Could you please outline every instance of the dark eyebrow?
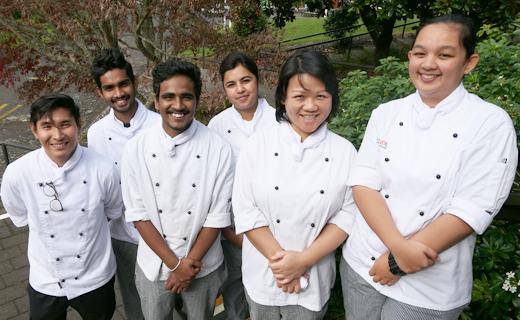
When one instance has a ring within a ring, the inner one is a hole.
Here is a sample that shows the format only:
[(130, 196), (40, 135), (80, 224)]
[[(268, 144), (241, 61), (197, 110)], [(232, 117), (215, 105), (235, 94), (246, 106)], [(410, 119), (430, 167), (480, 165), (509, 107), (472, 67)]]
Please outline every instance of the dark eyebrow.
[[(441, 45), (440, 50), (447, 49), (451, 49), (455, 50), (456, 49), (455, 47), (450, 45), (445, 45), (447, 46), (442, 46)], [(417, 44), (413, 46), (412, 50), (416, 48), (421, 49), (425, 49), (427, 48), (419, 44)]]
[(105, 89), (112, 88), (116, 86), (126, 85), (132, 82), (131, 81), (129, 78), (127, 78), (117, 83), (113, 84), (107, 84), (100, 86)]
[(184, 92), (186, 93), (181, 93), (181, 97), (188, 97), (193, 98), (194, 96), (194, 94), (189, 92)]

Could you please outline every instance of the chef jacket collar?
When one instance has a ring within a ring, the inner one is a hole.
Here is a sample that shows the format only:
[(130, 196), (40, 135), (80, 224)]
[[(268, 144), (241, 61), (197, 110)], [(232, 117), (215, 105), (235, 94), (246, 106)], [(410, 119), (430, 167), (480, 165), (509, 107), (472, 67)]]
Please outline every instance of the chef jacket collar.
[(111, 120), (112, 118), (117, 125), (114, 127), (118, 128), (121, 133), (126, 134), (130, 133), (131, 134), (140, 128), (144, 124), (146, 112), (144, 104), (136, 98), (137, 108), (136, 112), (130, 121), (130, 127), (125, 127), (123, 122), (116, 117), (113, 108), (111, 108), (109, 113)]
[(233, 113), (232, 111), (233, 116), (232, 119), (235, 125), (248, 137), (254, 133), (256, 125), (257, 125), (262, 117), (263, 110), (267, 104), (266, 100), (262, 98), (259, 98), (256, 110), (251, 121), (245, 121), (233, 105), (232, 107)]
[(160, 127), (162, 132), (163, 142), (166, 152), (170, 157), (174, 157), (176, 152), (176, 147), (185, 143), (189, 141), (195, 134), (197, 130), (200, 123), (194, 119), (188, 128), (173, 138), (166, 133), (162, 127), (162, 124)]
[(310, 149), (318, 147), (321, 143), (327, 136), (328, 131), (327, 127), (327, 123), (325, 122), (314, 132), (310, 135), (302, 142), (300, 136), (292, 127), (290, 123), (286, 121), (282, 121), (280, 124), (282, 128), (282, 138), (288, 146), (290, 151), (293, 156), (295, 161), (300, 162), (302, 161), (304, 153), (306, 149)]
[[(61, 167), (60, 167), (48, 156), (43, 147), (41, 149), (41, 157), (42, 165), (46, 166), (51, 169), (52, 174), (48, 175), (44, 179), (47, 183), (47, 180), (52, 181), (56, 186), (64, 182), (65, 182), (65, 177), (68, 172), (75, 168), (80, 161), (82, 157), (83, 153), (83, 148), (78, 144), (74, 152), (69, 160)], [(49, 171), (47, 170), (41, 170), (42, 173)]]
[(453, 110), (460, 105), (460, 101), (463, 99), (467, 92), (464, 87), (462, 82), (453, 92), (440, 102), (434, 107), (430, 107), (423, 102), (418, 91), (414, 94), (413, 99), (413, 107), (415, 112), (416, 120), (416, 125), (421, 129), (426, 129), (430, 128), (436, 118), (438, 114), (447, 114)]

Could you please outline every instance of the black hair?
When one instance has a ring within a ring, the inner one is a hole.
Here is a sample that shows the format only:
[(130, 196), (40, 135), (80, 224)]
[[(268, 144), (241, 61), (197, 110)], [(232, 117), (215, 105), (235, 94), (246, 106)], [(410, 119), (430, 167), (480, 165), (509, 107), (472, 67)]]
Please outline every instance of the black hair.
[(221, 79), (221, 81), (224, 81), (224, 74), (228, 71), (235, 68), (239, 65), (241, 65), (245, 68), (255, 76), (258, 81), (259, 79), (258, 68), (254, 60), (243, 52), (232, 52), (225, 57), (222, 61), (220, 65), (219, 71)]
[(449, 15), (445, 15), (433, 18), (424, 22), (416, 32), (414, 40), (412, 44), (412, 49), (415, 44), (416, 39), (420, 32), (423, 28), (429, 25), (442, 23), (447, 24), (452, 24), (456, 25), (459, 29), (459, 39), (466, 52), (466, 60), (473, 54), (474, 54), (477, 40), (477, 28), (475, 22), (472, 18), (466, 16), (455, 14), (451, 14)]
[(31, 104), (30, 109), (30, 123), (35, 126), (37, 122), (45, 116), (50, 114), (57, 109), (62, 108), (68, 110), (73, 117), (77, 125), (81, 127), (80, 120), (80, 112), (79, 108), (71, 97), (67, 95), (58, 93), (51, 93), (39, 97), (36, 101)]
[(174, 58), (160, 63), (152, 70), (153, 82), (153, 88), (156, 98), (158, 98), (160, 93), (160, 86), (162, 82), (171, 78), (178, 75), (182, 75), (186, 76), (191, 79), (194, 85), (196, 100), (199, 101), (201, 93), (202, 83), (200, 69), (195, 64), (178, 58)]
[(95, 58), (92, 64), (91, 69), (91, 75), (95, 82), (97, 86), (101, 89), (101, 82), (100, 77), (104, 75), (107, 72), (114, 69), (121, 69), (125, 70), (127, 75), (133, 84), (135, 78), (131, 64), (125, 59), (123, 54), (119, 50), (118, 48), (109, 48), (107, 49), (103, 49)]
[(285, 100), (289, 81), (295, 75), (309, 74), (317, 78), (323, 82), (326, 90), (332, 97), (332, 108), (328, 118), (332, 117), (337, 112), (339, 103), (338, 84), (335, 71), (333, 67), (325, 55), (318, 51), (301, 51), (294, 54), (287, 59), (283, 65), (280, 72), (275, 95), (276, 115), (277, 122), (283, 121), (289, 121), (286, 114), (286, 110), (283, 101)]

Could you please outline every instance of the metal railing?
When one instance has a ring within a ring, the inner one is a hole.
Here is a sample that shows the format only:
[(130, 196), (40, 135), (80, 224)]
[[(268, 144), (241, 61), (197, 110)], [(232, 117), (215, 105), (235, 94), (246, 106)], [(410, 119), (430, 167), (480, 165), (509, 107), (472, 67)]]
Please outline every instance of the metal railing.
[(6, 166), (11, 162), (9, 155), (8, 147), (10, 148), (19, 149), (23, 151), (31, 151), (35, 149), (33, 148), (13, 143), (11, 143), (0, 141), (0, 148), (2, 151), (3, 158)]
[[(365, 36), (370, 36), (370, 31), (366, 32), (347, 36), (319, 42), (309, 44), (305, 44), (300, 46), (296, 46), (286, 49), (286, 51), (291, 51), (303, 49), (312, 47), (321, 46), (337, 42), (338, 43), (346, 42), (348, 47), (347, 54), (347, 62), (350, 58), (353, 43), (355, 38), (359, 38)], [(351, 27), (343, 28), (306, 36), (287, 40), (280, 42), (279, 44), (298, 40), (312, 37), (320, 35), (331, 34), (338, 31), (349, 30), (355, 30), (362, 25), (357, 25)], [(403, 28), (401, 33), (401, 37), (404, 37), (404, 33), (407, 26), (412, 25), (419, 24), (421, 21), (414, 21), (412, 22), (406, 22), (402, 24), (395, 26), (394, 25), (394, 29)]]

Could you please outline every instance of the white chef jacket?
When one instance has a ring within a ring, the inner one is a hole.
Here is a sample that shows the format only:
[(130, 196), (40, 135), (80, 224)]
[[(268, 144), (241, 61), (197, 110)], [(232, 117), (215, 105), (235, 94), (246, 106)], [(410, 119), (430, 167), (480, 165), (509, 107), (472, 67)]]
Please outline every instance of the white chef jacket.
[[(236, 232), (241, 233), (260, 227), (268, 226), (274, 237), (285, 250), (301, 251), (309, 247), (328, 223), (335, 224), (345, 232), (350, 233), (354, 220), (356, 209), (350, 189), (347, 184), (356, 151), (351, 143), (328, 130), (325, 124), (302, 142), (299, 136), (285, 120), (270, 130), (262, 130), (254, 134), (243, 148), (238, 160), (233, 191), (233, 206), (235, 214)], [(242, 269), (244, 286), (252, 300), (260, 304), (272, 306), (299, 305), (314, 311), (320, 311), (329, 298), (331, 289), (335, 280), (335, 261), (333, 252), (325, 257), (309, 270), (309, 286), (298, 294), (285, 293), (278, 287), (267, 260), (248, 240), (246, 235), (243, 242), (242, 255)]]
[[(120, 172), (120, 166), (123, 149), (126, 142), (140, 132), (149, 128), (155, 123), (160, 121), (160, 114), (149, 110), (137, 99), (138, 107), (134, 116), (130, 121), (130, 127), (124, 127), (124, 123), (115, 117), (113, 109), (110, 109), (109, 114), (91, 125), (87, 133), (88, 147), (93, 150), (103, 155), (113, 162)], [(138, 243), (139, 234), (132, 223), (126, 223), (124, 216), (110, 221), (109, 226), (110, 226), (111, 236), (115, 239), (136, 244)]]
[[(518, 157), (515, 131), (511, 120), (505, 111), (467, 92), (462, 84), (433, 109), (423, 103), (418, 93), (383, 104), (372, 112), (349, 184), (365, 186), (380, 192), (384, 197), (397, 227), (403, 236), (408, 237), (421, 230), (442, 214), (447, 213), (457, 216), (473, 228), (477, 234), (482, 234), (487, 228), (507, 197), (514, 178)], [(382, 286), (374, 282), (368, 273), (374, 262), (387, 248), (360, 215), (356, 219), (355, 227), (343, 250), (343, 256), (352, 268), (382, 294), (401, 302), (420, 307), (445, 311), (467, 304), (471, 300), (472, 280), (472, 258), (476, 235), (471, 235), (440, 254), (440, 261), (422, 271), (404, 276), (393, 286)]]
[[(171, 250), (180, 258), (186, 256), (192, 247), (202, 227), (223, 228), (230, 224), (230, 201), (232, 188), (234, 163), (230, 146), (217, 134), (194, 119), (190, 127), (173, 139), (165, 133), (160, 123), (130, 140), (124, 150), (122, 162), (122, 187), (127, 221), (150, 220), (157, 229), (164, 237)], [(137, 263), (149, 280), (165, 280), (168, 275), (167, 268), (162, 267), (162, 261), (140, 237), (138, 246)], [(202, 260), (202, 270), (198, 273), (197, 278), (205, 276), (218, 268), (224, 262), (220, 241), (215, 241)]]
[[(58, 167), (47, 155), (43, 148), (30, 152), (8, 166), (5, 171), (1, 187), (2, 201), (9, 216), (15, 225), (19, 227), (29, 225), (28, 256), (30, 266), (29, 283), (38, 292), (53, 296), (64, 296), (71, 299), (103, 286), (113, 277), (116, 269), (115, 259), (111, 249), (110, 234), (107, 219), (115, 219), (121, 215), (122, 205), (119, 174), (112, 164), (97, 154), (78, 145), (72, 156), (62, 167)], [(57, 212), (50, 210), (50, 201), (55, 198), (44, 195), (42, 184), (53, 182), (64, 211)]]
[(208, 125), (209, 128), (216, 131), (227, 141), (231, 144), (235, 160), (237, 159), (241, 148), (249, 137), (256, 131), (267, 127), (276, 125), (275, 109), (271, 107), (265, 99), (259, 97), (257, 108), (251, 121), (245, 121), (235, 107), (231, 107), (224, 110), (211, 119)]

